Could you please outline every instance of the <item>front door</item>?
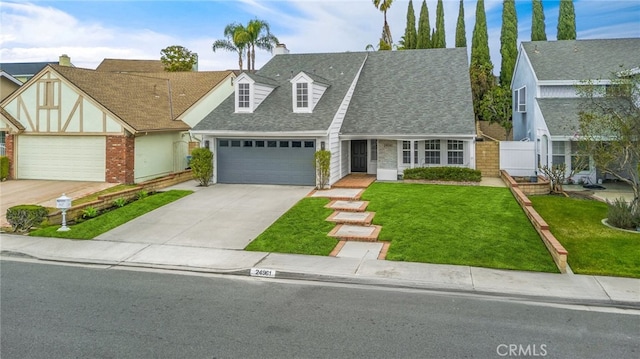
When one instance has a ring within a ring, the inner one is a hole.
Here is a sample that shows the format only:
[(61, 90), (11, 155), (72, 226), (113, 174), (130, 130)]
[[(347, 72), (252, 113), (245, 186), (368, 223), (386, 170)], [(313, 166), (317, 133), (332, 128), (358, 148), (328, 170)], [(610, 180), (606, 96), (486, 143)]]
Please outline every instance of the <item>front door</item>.
[(351, 172), (367, 172), (367, 140), (351, 140)]

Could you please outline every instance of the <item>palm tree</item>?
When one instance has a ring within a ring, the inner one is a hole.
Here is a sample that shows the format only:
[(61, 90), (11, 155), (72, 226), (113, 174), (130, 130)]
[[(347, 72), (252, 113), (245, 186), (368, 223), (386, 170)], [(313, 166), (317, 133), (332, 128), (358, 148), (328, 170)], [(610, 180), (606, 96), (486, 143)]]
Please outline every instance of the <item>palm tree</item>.
[(238, 53), (238, 61), (240, 72), (243, 68), (243, 59), (244, 51), (248, 44), (246, 40), (246, 28), (242, 25), (237, 23), (227, 24), (224, 30), (224, 35), (227, 39), (216, 40), (211, 47), (214, 52), (218, 49), (221, 49)]
[(255, 55), (256, 47), (260, 49), (271, 51), (275, 45), (280, 41), (272, 34), (270, 32), (269, 24), (265, 21), (257, 19), (249, 20), (248, 24), (245, 28), (245, 34), (244, 34), (248, 48), (248, 52), (249, 70), (255, 70)]
[(390, 49), (393, 43), (391, 33), (387, 21), (387, 11), (390, 7), (394, 0), (372, 0), (375, 7), (382, 12), (384, 16), (384, 20), (382, 36), (382, 42), (386, 43)]

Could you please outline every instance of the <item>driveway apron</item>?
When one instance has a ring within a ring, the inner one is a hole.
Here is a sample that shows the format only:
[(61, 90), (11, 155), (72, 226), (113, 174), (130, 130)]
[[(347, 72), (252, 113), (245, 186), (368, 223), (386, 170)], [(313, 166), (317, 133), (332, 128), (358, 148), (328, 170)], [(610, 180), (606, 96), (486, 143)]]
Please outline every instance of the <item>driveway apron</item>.
[(296, 203), (308, 194), (314, 188), (301, 186), (251, 185), (218, 184), (207, 187), (196, 187), (195, 182), (188, 182), (171, 188), (196, 190), (192, 194), (135, 219), (95, 238), (101, 240), (137, 243), (162, 244), (227, 249), (242, 249)]

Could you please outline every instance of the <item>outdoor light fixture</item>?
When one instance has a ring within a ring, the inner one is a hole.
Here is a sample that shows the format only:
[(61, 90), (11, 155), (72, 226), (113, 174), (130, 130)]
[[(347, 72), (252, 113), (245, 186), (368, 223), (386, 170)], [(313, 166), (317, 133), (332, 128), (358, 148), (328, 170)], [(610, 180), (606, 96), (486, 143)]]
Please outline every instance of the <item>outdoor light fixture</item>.
[(62, 215), (62, 226), (56, 231), (68, 231), (71, 229), (70, 228), (66, 226), (66, 212), (70, 207), (71, 209), (71, 198), (66, 196), (63, 192), (62, 196), (56, 199), (56, 208), (61, 209)]

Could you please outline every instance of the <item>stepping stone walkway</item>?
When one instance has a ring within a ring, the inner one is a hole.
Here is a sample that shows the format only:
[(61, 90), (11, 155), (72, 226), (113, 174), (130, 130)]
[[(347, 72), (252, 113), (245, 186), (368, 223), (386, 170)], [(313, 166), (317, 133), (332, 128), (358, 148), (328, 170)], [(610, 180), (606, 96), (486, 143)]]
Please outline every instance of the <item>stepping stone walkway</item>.
[(334, 199), (326, 207), (335, 210), (326, 220), (334, 222), (338, 225), (327, 235), (346, 241), (353, 241), (376, 242), (381, 229), (381, 227), (376, 225), (370, 225), (375, 213), (366, 211), (368, 205), (368, 201), (360, 201), (359, 198), (363, 189), (356, 189), (360, 192), (350, 200), (341, 199), (346, 189), (338, 189), (342, 191), (334, 194), (338, 195), (338, 199), (332, 196), (327, 196), (326, 192), (324, 196)]

